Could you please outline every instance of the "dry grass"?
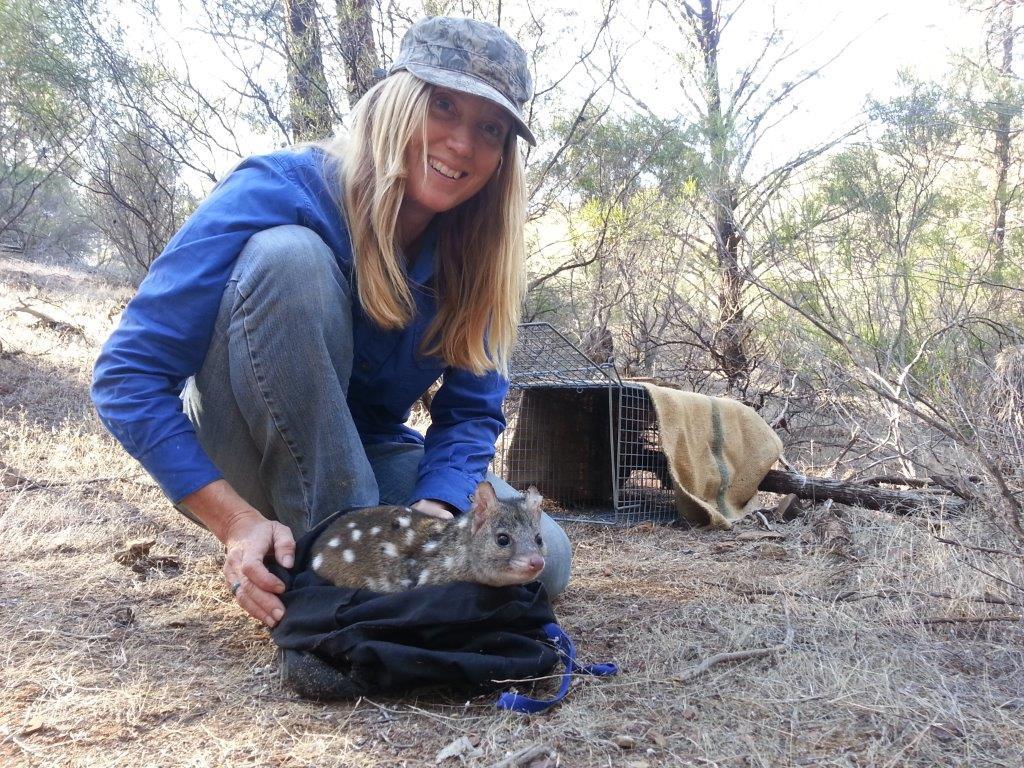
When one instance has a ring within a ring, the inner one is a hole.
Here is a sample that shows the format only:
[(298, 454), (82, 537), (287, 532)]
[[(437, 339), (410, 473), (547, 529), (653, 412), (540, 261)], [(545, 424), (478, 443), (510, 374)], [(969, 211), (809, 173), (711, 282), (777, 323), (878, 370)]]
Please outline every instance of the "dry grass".
[[(385, 700), (323, 705), (296, 700), (277, 683), (275, 653), (266, 633), (237, 611), (221, 579), (219, 546), (177, 514), (96, 421), (86, 395), (92, 359), (126, 293), (92, 276), (0, 260), (0, 399), (0, 457), (10, 471), (47, 487), (18, 486), (10, 473), (0, 491), (0, 614), (4, 671), (0, 687), (0, 763), (6, 766), (433, 766), (439, 749), (468, 734), (483, 753), (466, 764), (485, 767), (534, 744), (558, 751), (550, 766), (661, 766), (666, 765), (1021, 766), (1024, 756), (1024, 601), (1020, 560), (942, 544), (935, 535), (998, 549), (1007, 545), (984, 519), (921, 521), (856, 510), (816, 510), (797, 522), (776, 526), (783, 539), (746, 541), (738, 536), (757, 527), (712, 533), (648, 527), (620, 531), (570, 524), (575, 550), (573, 582), (555, 608), (586, 661), (616, 660), (623, 670), (619, 678), (581, 681), (563, 705), (535, 718), (495, 712), (490, 696), (463, 702)], [(5, 312), (32, 285), (83, 328), (85, 336), (25, 325), (23, 316)], [(684, 680), (686, 671), (716, 653), (781, 645), (785, 651), (711, 667), (701, 676)], [(135, 540), (153, 540), (151, 568), (122, 566), (113, 556)], [(629, 736), (636, 746), (617, 747), (615, 738)]]

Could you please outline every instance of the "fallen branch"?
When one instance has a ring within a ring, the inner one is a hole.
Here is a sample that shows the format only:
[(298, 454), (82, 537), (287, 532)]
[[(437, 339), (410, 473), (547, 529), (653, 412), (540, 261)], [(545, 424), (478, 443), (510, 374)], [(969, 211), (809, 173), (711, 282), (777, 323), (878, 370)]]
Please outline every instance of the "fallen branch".
[(24, 313), (36, 318), (48, 327), (59, 332), (71, 333), (78, 336), (84, 340), (89, 341), (83, 328), (74, 324), (60, 320), (45, 312), (35, 306), (31, 305), (23, 298), (19, 298), (19, 305), (12, 311)]
[(778, 470), (770, 470), (759, 485), (759, 490), (783, 494), (793, 494), (800, 498), (816, 501), (831, 499), (838, 503), (891, 512), (898, 514), (915, 514), (934, 511), (938, 506), (953, 514), (965, 512), (968, 501), (942, 492), (919, 492), (884, 489), (865, 484), (844, 482)]
[(936, 476), (921, 478), (913, 478), (896, 475), (885, 475), (868, 478), (860, 481), (864, 485), (878, 486), (883, 484), (925, 489), (930, 489), (937, 486), (966, 500), (972, 500), (974, 496), (970, 489), (965, 487), (964, 483), (976, 484), (981, 482), (981, 478), (973, 475), (965, 477), (962, 482), (955, 478), (946, 476)]

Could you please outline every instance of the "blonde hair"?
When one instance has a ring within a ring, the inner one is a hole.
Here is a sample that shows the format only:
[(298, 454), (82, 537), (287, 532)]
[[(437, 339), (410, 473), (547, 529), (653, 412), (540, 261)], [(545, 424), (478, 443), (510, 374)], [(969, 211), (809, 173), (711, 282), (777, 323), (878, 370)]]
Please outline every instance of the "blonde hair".
[[(494, 369), (506, 374), (519, 320), (524, 290), (522, 275), (524, 257), (525, 181), (515, 133), (510, 131), (498, 170), (474, 197), (438, 217), (439, 235), (435, 275), (438, 303), (437, 313), (424, 335), (420, 354), (439, 356), (448, 364), (481, 374)], [(398, 215), (404, 196), (407, 176), (406, 150), (417, 129), (426, 147), (426, 120), (432, 86), (406, 72), (395, 73), (376, 85), (356, 104), (350, 136), (325, 146), (329, 159), (342, 163), (343, 206), (353, 246), (357, 293), (364, 311), (380, 328), (402, 329), (411, 322), (417, 307), (407, 284), (406, 259), (395, 241)]]

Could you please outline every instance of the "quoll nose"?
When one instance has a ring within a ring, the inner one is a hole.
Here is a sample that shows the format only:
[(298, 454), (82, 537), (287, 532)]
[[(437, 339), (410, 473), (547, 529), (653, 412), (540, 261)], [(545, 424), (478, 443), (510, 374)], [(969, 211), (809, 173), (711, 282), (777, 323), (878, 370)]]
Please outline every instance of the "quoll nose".
[(545, 561), (543, 557), (539, 555), (532, 555), (529, 559), (528, 564), (531, 570), (538, 572), (542, 570), (545, 565)]

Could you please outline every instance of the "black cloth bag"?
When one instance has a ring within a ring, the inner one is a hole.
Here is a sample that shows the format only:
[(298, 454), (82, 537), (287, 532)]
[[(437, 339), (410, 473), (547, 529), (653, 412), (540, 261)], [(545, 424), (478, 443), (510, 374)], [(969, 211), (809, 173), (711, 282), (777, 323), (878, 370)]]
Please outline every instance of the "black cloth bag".
[[(317, 536), (333, 521), (332, 517), (298, 539), (295, 564), (290, 571), (268, 561), (268, 566), (288, 587), (281, 597), (286, 614), (271, 633), (275, 642), (293, 662), (293, 670), (284, 672), (285, 683), (301, 694), (320, 699), (403, 693), (437, 685), (454, 691), (476, 693), (501, 687), (503, 681), (543, 676), (559, 661), (559, 655), (544, 628), (556, 622), (546, 591), (539, 582), (498, 588), (464, 582), (418, 587), (400, 593), (382, 594), (363, 589), (337, 588), (319, 577), (309, 567), (310, 551)], [(317, 671), (311, 683), (309, 669)], [(306, 654), (313, 654), (312, 667)]]

